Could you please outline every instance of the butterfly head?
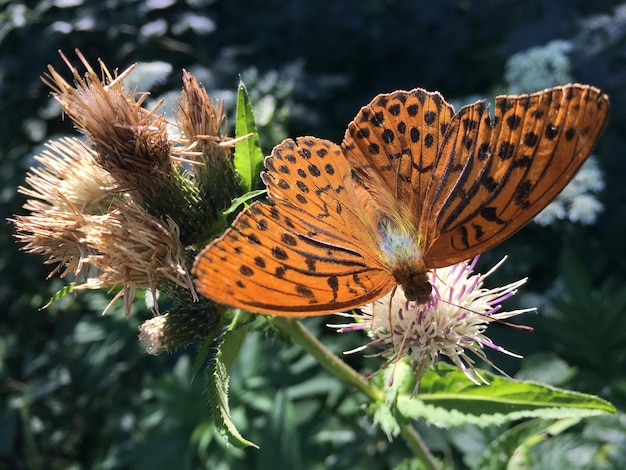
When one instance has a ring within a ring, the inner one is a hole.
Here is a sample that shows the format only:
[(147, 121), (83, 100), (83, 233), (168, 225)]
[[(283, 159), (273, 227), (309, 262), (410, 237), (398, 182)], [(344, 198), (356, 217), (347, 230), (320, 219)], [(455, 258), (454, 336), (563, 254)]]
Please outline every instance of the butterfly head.
[(405, 282), (401, 282), (400, 284), (404, 291), (406, 299), (409, 301), (414, 301), (418, 304), (425, 304), (429, 299), (432, 290), (432, 286), (425, 273), (411, 273)]
[(429, 280), (427, 271), (421, 259), (410, 263), (404, 263), (398, 266), (393, 270), (393, 274), (396, 281), (403, 289), (405, 296), (408, 301), (415, 301), (418, 305), (427, 303), (432, 291), (432, 286)]

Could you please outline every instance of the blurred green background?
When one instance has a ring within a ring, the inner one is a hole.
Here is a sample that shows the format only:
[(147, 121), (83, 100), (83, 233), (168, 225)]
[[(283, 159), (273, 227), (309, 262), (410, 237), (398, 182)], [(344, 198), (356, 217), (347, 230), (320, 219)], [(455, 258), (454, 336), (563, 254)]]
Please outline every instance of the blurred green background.
[[(0, 0), (0, 207), (4, 228), (0, 233), (0, 468), (170, 468), (251, 469), (280, 468), (394, 468), (411, 455), (400, 440), (390, 443), (363, 409), (364, 400), (318, 367), (300, 349), (268, 332), (249, 335), (231, 378), (231, 410), (242, 433), (262, 449), (228, 449), (213, 432), (201, 380), (191, 381), (195, 347), (158, 357), (147, 356), (137, 338), (137, 325), (152, 314), (139, 298), (128, 321), (119, 306), (101, 317), (109, 298), (105, 293), (86, 292), (64, 298), (45, 311), (38, 310), (63, 284), (58, 280), (45, 281), (50, 269), (39, 258), (18, 252), (7, 217), (22, 212), (23, 197), (15, 191), (45, 140), (75, 133), (39, 78), (50, 63), (68, 79), (70, 75), (56, 51), (61, 50), (78, 66), (73, 50), (78, 47), (92, 64), (100, 57), (110, 69), (141, 63), (133, 78), (138, 89), (166, 99), (166, 111), (180, 91), (183, 67), (195, 75), (213, 96), (223, 98), (231, 111), (240, 74), (249, 89), (266, 154), (285, 136), (312, 135), (340, 142), (348, 122), (377, 93), (416, 87), (437, 90), (456, 105), (501, 93), (527, 92), (570, 81), (593, 84), (610, 94), (612, 110), (610, 124), (595, 152), (599, 168), (580, 183), (562, 220), (548, 217), (544, 225), (532, 224), (480, 259), (483, 271), (507, 253), (510, 259), (487, 283), (493, 286), (530, 276), (530, 282), (509, 306), (539, 306), (539, 315), (527, 314), (521, 321), (536, 328), (532, 334), (494, 324), (489, 332), (497, 343), (526, 356), (522, 362), (491, 354), (493, 361), (508, 373), (603, 396), (622, 410), (618, 415), (588, 420), (533, 448), (533, 468), (626, 468), (626, 378), (626, 260), (626, 166), (624, 162), (626, 114), (626, 5), (616, 1), (547, 0), (446, 0), (439, 2), (387, 0), (186, 0), (49, 0), (14, 2)], [(503, 429), (464, 427), (445, 432), (418, 422), (428, 446), (452, 468), (472, 467), (483, 449)], [(324, 326), (328, 318), (306, 322), (336, 353), (357, 346), (364, 338), (333, 333)], [(347, 359), (356, 369), (376, 369), (380, 363), (355, 356)], [(589, 199), (602, 213), (589, 212)]]

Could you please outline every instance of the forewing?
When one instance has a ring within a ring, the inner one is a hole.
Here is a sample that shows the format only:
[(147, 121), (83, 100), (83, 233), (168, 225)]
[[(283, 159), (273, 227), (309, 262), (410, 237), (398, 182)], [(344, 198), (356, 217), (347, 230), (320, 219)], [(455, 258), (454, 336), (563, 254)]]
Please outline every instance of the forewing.
[(372, 194), (383, 211), (400, 206), (407, 208), (413, 223), (417, 223), (420, 218), (425, 193), (431, 180), (434, 164), (446, 130), (453, 116), (453, 109), (438, 92), (430, 92), (418, 88), (411, 91), (397, 91), (392, 93), (379, 95), (368, 105), (362, 108), (347, 128), (342, 148), (350, 164)]
[(275, 148), (265, 162), (266, 171), (263, 175), (273, 206), (256, 202), (238, 216), (230, 229), (208, 246), (196, 259), (194, 269), (198, 291), (215, 301), (254, 312), (288, 316), (309, 316), (347, 310), (360, 306), (381, 296), (393, 287), (393, 277), (381, 264), (376, 253), (375, 235), (362, 213), (363, 195), (357, 196), (348, 165), (339, 147), (330, 142), (306, 136), (297, 141), (287, 140)]
[(425, 261), (428, 268), (447, 266), (470, 258), (489, 249), (514, 233), (529, 221), (555, 197), (572, 178), (593, 149), (608, 120), (609, 103), (607, 96), (594, 87), (577, 84), (571, 84), (528, 95), (496, 97), (494, 120), (490, 119), (488, 111), (481, 102), (462, 108), (448, 127), (435, 167), (433, 178), (424, 202), (428, 209), (423, 215), (419, 225), (425, 235)]

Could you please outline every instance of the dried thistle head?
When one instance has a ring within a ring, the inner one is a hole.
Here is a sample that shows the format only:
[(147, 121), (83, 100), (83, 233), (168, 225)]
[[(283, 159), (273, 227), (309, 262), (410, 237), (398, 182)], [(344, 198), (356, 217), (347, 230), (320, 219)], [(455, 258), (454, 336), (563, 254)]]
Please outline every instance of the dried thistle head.
[(42, 208), (41, 203), (48, 207), (67, 208), (68, 202), (75, 206), (83, 213), (103, 213), (110, 203), (110, 199), (116, 194), (117, 186), (116, 182), (107, 171), (95, 164), (95, 152), (77, 138), (62, 138), (56, 141), (50, 141), (45, 144), (46, 149), (39, 155), (34, 158), (41, 166), (31, 168), (26, 177), (27, 187), (22, 186), (18, 188), (19, 192), (31, 198), (25, 208), (32, 211), (36, 211)]
[(227, 125), (222, 102), (212, 100), (193, 76), (184, 71), (184, 89), (179, 103), (178, 118), (184, 144), (175, 146), (168, 132), (171, 124), (153, 110), (143, 108), (146, 95), (124, 87), (123, 81), (133, 68), (113, 73), (100, 61), (100, 77), (80, 53), (76, 52), (86, 71), (82, 76), (61, 53), (73, 77), (74, 83), (70, 85), (51, 65), (43, 79), (86, 140), (64, 139), (48, 145), (48, 149), (36, 158), (41, 166), (31, 169), (20, 191), (29, 198), (24, 207), (30, 214), (15, 217), (16, 238), (24, 244), (22, 250), (47, 256), (46, 264), (56, 265), (51, 274), (76, 276), (76, 289), (121, 289), (111, 303), (123, 295), (127, 315), (136, 288), (149, 288), (155, 296), (157, 287), (172, 298), (175, 304), (187, 304), (198, 300), (187, 268), (194, 256), (194, 245), (205, 238), (221, 212), (240, 191), (231, 153), (232, 142), (226, 135)]
[(123, 289), (119, 295), (123, 295), (128, 316), (135, 287), (148, 287), (152, 291), (156, 307), (156, 288), (165, 284), (172, 283), (190, 291), (195, 301), (197, 297), (189, 273), (186, 267), (185, 251), (180, 241), (177, 225), (172, 220), (163, 221), (153, 216), (132, 200), (118, 203), (110, 212), (102, 216), (91, 216), (86, 218), (86, 222), (81, 228), (82, 237), (80, 241), (87, 249), (82, 261), (95, 269), (96, 274), (89, 276), (85, 282), (76, 288), (85, 289), (111, 288), (122, 285)]
[(188, 146), (196, 150), (192, 155), (197, 157), (201, 162), (229, 159), (231, 152), (227, 145), (230, 140), (227, 136), (228, 123), (224, 113), (224, 104), (222, 100), (212, 100), (208, 95), (204, 87), (198, 82), (196, 78), (185, 70), (183, 70), (183, 88), (176, 112), (176, 118), (180, 132), (188, 142)]
[(231, 148), (234, 141), (227, 136), (227, 120), (224, 113), (224, 101), (211, 99), (204, 88), (193, 76), (183, 69), (183, 90), (177, 107), (176, 116), (181, 136), (186, 145), (182, 154), (199, 164), (193, 165), (195, 183), (198, 190), (202, 206), (206, 228), (210, 227), (216, 219), (219, 212), (228, 206), (233, 198), (241, 194), (241, 190), (233, 162)]
[(19, 187), (18, 191), (29, 198), (24, 206), (30, 215), (15, 216), (16, 238), (25, 244), (22, 249), (27, 252), (48, 256), (47, 264), (57, 264), (50, 277), (60, 271), (63, 278), (68, 272), (81, 273), (84, 248), (81, 242), (81, 228), (85, 222), (85, 216), (90, 214), (101, 215), (107, 211), (116, 195), (113, 190), (117, 184), (109, 174), (94, 162), (94, 153), (79, 140), (74, 138), (65, 138), (57, 141), (48, 142), (44, 151), (34, 158), (39, 162), (40, 166), (31, 169), (26, 178), (26, 186)]
[(132, 66), (120, 74), (113, 73), (100, 61), (101, 78), (80, 53), (75, 51), (87, 71), (83, 77), (61, 53), (74, 78), (74, 84), (69, 84), (51, 65), (42, 80), (52, 88), (54, 96), (74, 122), (79, 131), (89, 139), (96, 163), (110, 174), (120, 190), (127, 192), (151, 214), (162, 219), (171, 219), (179, 228), (183, 246), (192, 245), (204, 240), (222, 210), (229, 206), (231, 200), (241, 193), (226, 132), (223, 103), (212, 101), (202, 86), (189, 74), (185, 72), (183, 97), (180, 102), (178, 115), (185, 145), (174, 147), (168, 132), (171, 124), (155, 113), (158, 106), (149, 110), (143, 107), (147, 94), (124, 88), (123, 79), (132, 71)]
[(147, 110), (142, 106), (147, 94), (137, 94), (123, 85), (123, 79), (134, 67), (130, 67), (121, 74), (113, 73), (100, 61), (102, 80), (79, 51), (75, 51), (87, 70), (83, 77), (62, 53), (61, 55), (74, 77), (74, 85), (68, 83), (52, 66), (48, 66), (49, 73), (41, 79), (53, 90), (53, 95), (70, 117), (79, 131), (88, 138), (95, 152), (94, 156), (98, 165), (110, 173), (123, 189), (150, 195), (150, 191), (165, 184), (172, 171), (167, 121), (152, 110)]
[(61, 278), (70, 273), (77, 277), (78, 289), (123, 287), (120, 295), (124, 295), (127, 315), (129, 311), (135, 287), (149, 287), (154, 293), (157, 287), (168, 283), (183, 287), (195, 298), (195, 291), (186, 267), (185, 252), (180, 240), (177, 225), (171, 220), (162, 220), (151, 215), (129, 196), (116, 190), (116, 181), (104, 170), (94, 162), (94, 152), (85, 147), (78, 139), (64, 139), (47, 144), (47, 150), (36, 158), (41, 166), (30, 171), (26, 179), (27, 186), (18, 189), (29, 198), (24, 207), (30, 214), (15, 217), (16, 237), (23, 244), (23, 251), (47, 256), (46, 264), (57, 264), (50, 276), (60, 272)]

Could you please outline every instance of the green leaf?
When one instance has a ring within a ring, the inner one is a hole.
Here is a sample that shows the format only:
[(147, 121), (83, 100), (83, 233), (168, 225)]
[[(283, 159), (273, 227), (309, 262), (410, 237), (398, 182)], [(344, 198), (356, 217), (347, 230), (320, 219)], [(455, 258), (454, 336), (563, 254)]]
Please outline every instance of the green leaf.
[(469, 381), (465, 374), (452, 366), (439, 365), (438, 369), (425, 374), (422, 379), (417, 397), (411, 398), (409, 389), (399, 396), (397, 402), (398, 409), (403, 416), (411, 418), (423, 418), (432, 424), (443, 428), (468, 423), (484, 426), (504, 423), (525, 418), (559, 418), (584, 417), (616, 412), (613, 405), (598, 397), (528, 381), (516, 381), (492, 374), (486, 371), (480, 371), (481, 375), (489, 381), (489, 385), (478, 386)]
[(214, 343), (217, 337), (221, 334), (221, 329), (217, 328), (216, 327), (216, 331), (220, 332), (212, 336), (205, 339), (202, 344), (195, 359), (192, 374), (192, 379), (195, 379), (202, 366), (207, 358), (212, 346)]
[(240, 206), (257, 197), (267, 192), (264, 188), (263, 190), (258, 190), (250, 191), (243, 195), (235, 198), (231, 201), (231, 206), (218, 215), (216, 222), (213, 224), (209, 233), (209, 240), (223, 233), (229, 225), (228, 220), (228, 216), (234, 213)]
[[(236, 138), (238, 139), (235, 145), (234, 165), (241, 178), (242, 185), (245, 191), (250, 191), (258, 186), (260, 179), (260, 174), (263, 163), (263, 153), (260, 146), (254, 117), (246, 88), (241, 80), (238, 86), (236, 117)], [(248, 138), (243, 138), (249, 134), (253, 134)]]
[(244, 324), (250, 319), (251, 314), (242, 310), (234, 309), (235, 313), (226, 333), (224, 336), (224, 340), (221, 346), (219, 355), (226, 366), (229, 372), (238, 355), (249, 328)]
[(394, 415), (393, 408), (386, 403), (376, 402), (372, 402), (369, 407), (368, 410), (372, 416), (374, 424), (378, 425), (390, 441), (399, 434), (401, 429), (397, 419)]
[(41, 308), (42, 310), (49, 307), (52, 303), (56, 301), (62, 297), (73, 292), (75, 287), (75, 283), (71, 283), (63, 287), (53, 295), (47, 303), (42, 307)]
[[(417, 458), (406, 458), (393, 468), (393, 470), (427, 470), (433, 467), (428, 466)], [(437, 460), (434, 461), (437, 462), (438, 466), (437, 468), (441, 470), (450, 469), (454, 468), (445, 464), (447, 463)]]
[(597, 462), (603, 462), (611, 463), (605, 468), (626, 468), (626, 415), (622, 412), (618, 414), (599, 417), (588, 420), (585, 424), (585, 428), (583, 432), (583, 437), (589, 442), (595, 443), (597, 447), (597, 453), (594, 459)]
[(249, 446), (259, 448), (256, 444), (244, 438), (237, 429), (230, 414), (228, 399), (228, 394), (230, 371), (247, 334), (247, 327), (235, 328), (236, 320), (220, 339), (215, 356), (212, 360), (207, 378), (207, 389), (210, 404), (213, 408), (213, 419), (219, 436), (223, 438), (227, 443), (236, 447), (244, 447)]
[(250, 191), (243, 195), (233, 199), (230, 207), (222, 212), (223, 215), (229, 215), (235, 212), (238, 208), (238, 207), (252, 199), (254, 199), (268, 191), (264, 189), (262, 190), (256, 190)]
[[(400, 430), (400, 424), (396, 415), (396, 411), (397, 400), (404, 384), (409, 380), (412, 375), (411, 368), (409, 364), (405, 362), (397, 362), (381, 371), (374, 377), (373, 384), (383, 391), (385, 398), (384, 402), (372, 402), (369, 407), (370, 414), (372, 414), (374, 423), (380, 426), (383, 431), (390, 440), (399, 434)], [(404, 418), (400, 417), (401, 421)]]

